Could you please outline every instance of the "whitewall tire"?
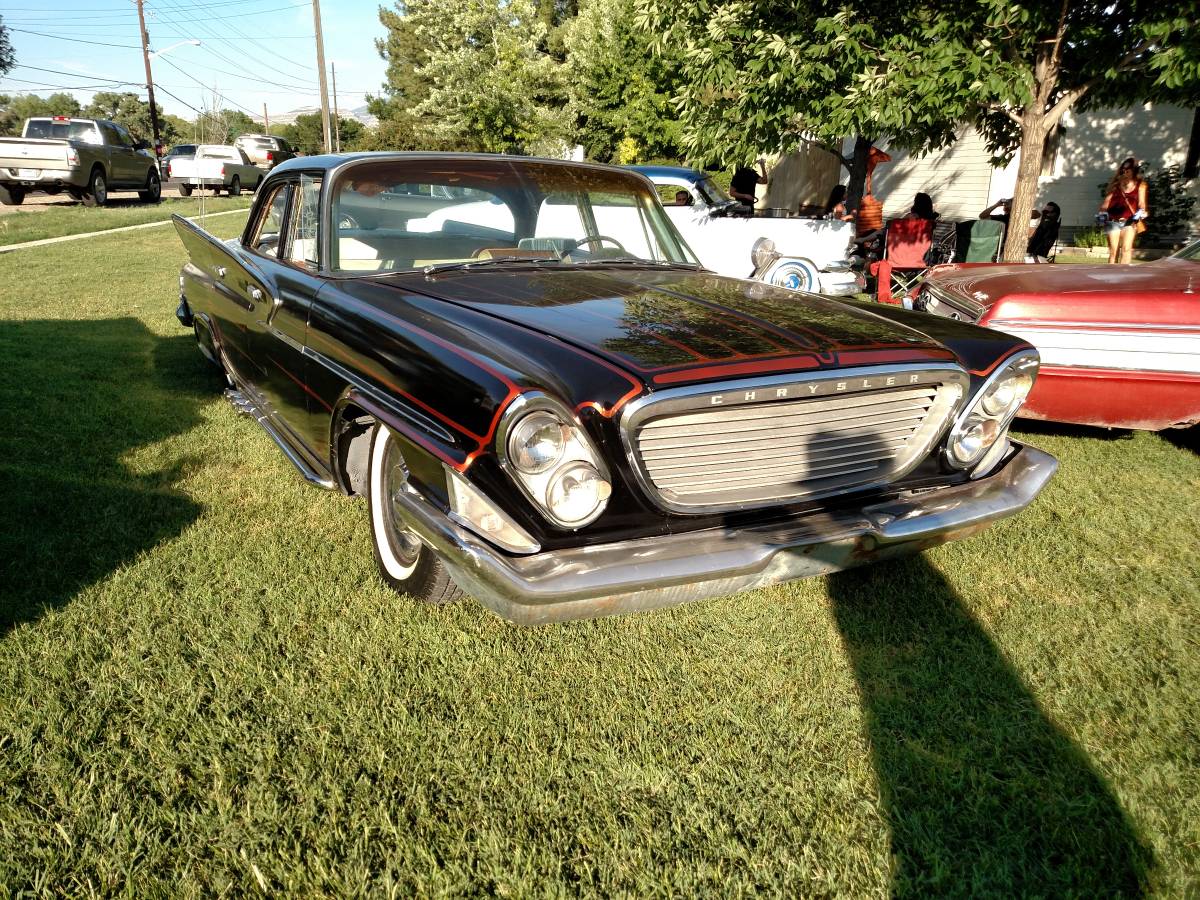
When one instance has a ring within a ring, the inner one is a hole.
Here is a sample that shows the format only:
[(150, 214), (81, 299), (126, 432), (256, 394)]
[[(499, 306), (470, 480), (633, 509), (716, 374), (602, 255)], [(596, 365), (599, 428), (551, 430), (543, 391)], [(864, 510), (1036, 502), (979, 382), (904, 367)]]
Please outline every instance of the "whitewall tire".
[(392, 498), (403, 486), (408, 476), (398, 442), (384, 425), (376, 425), (371, 440), (368, 495), (373, 548), (380, 575), (389, 586), (422, 602), (433, 604), (446, 604), (460, 599), (462, 594), (437, 556), (406, 528), (398, 516)]

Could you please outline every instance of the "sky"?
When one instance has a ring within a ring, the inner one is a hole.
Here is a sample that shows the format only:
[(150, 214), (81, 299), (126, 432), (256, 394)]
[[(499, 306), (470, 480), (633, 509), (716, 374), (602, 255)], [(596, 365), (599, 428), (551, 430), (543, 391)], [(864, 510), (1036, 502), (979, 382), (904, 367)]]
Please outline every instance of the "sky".
[[(166, 111), (193, 120), (199, 110), (216, 106), (241, 110), (260, 119), (266, 102), (268, 113), (320, 106), (312, 0), (144, 0), (151, 51), (170, 50), (151, 60), (156, 102)], [(135, 0), (0, 0), (0, 16), (8, 30), (17, 65), (0, 79), (0, 93), (34, 93), (44, 96), (60, 91), (71, 92), (85, 105), (96, 91), (133, 91), (146, 98), (145, 79)], [(377, 16), (381, 0), (322, 0), (321, 12), (327, 70), (336, 67), (339, 112), (362, 106), (367, 92), (379, 93), (386, 67), (373, 42), (385, 34)], [(200, 40), (200, 45), (171, 46), (187, 40)]]

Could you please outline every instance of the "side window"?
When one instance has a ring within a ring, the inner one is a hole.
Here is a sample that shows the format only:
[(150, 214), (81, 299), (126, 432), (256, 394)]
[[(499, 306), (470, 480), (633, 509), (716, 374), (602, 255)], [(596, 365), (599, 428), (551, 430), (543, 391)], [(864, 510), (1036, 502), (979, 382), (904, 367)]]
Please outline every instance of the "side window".
[(113, 124), (106, 122), (99, 123), (105, 144), (119, 147), (122, 143), (120, 136)]
[(270, 256), (277, 256), (288, 200), (290, 185), (284, 184), (276, 187), (267, 203), (265, 211), (261, 216), (250, 242), (250, 248), (259, 253)]
[(131, 136), (126, 129), (122, 126), (114, 124), (114, 129), (117, 135), (118, 141), (120, 144), (128, 148), (132, 148), (134, 142)]
[(305, 174), (300, 177), (298, 202), (290, 224), (291, 237), (288, 248), (287, 258), (291, 263), (315, 270), (319, 265), (318, 251), (319, 243), (319, 204), (321, 183), (321, 179)]
[(237, 148), (237, 153), (239, 157), (242, 164), (247, 165), (252, 165), (251, 161), (244, 150), (240, 148)]

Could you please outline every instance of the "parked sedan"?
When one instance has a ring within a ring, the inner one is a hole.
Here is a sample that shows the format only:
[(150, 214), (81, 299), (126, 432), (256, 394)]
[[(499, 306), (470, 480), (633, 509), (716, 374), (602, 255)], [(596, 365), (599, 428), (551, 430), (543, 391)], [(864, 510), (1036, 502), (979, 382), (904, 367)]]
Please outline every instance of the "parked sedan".
[(179, 319), (232, 384), (229, 399), (261, 424), (296, 469), (313, 484), (367, 497), (376, 562), (387, 584), (415, 598), (440, 604), (466, 592), (514, 622), (537, 623), (658, 607), (842, 569), (965, 537), (1031, 503), (1056, 468), (1052, 456), (1010, 440), (1006, 428), (1037, 376), (1038, 354), (1024, 342), (1001, 333), (892, 307), (881, 309), (718, 276), (700, 268), (642, 176), (617, 168), (503, 156), (399, 153), (300, 158), (275, 168), (263, 185), (240, 240), (221, 241), (179, 216), (174, 223), (191, 257), (180, 275)]
[(944, 266), (933, 270), (915, 296), (915, 307), (935, 314), (998, 329), (1019, 337), (1038, 347), (1043, 362), (1038, 384), (1019, 414), (1031, 418), (1104, 427), (1156, 430), (1200, 424), (1200, 241), (1170, 257), (1142, 265), (1000, 265)]

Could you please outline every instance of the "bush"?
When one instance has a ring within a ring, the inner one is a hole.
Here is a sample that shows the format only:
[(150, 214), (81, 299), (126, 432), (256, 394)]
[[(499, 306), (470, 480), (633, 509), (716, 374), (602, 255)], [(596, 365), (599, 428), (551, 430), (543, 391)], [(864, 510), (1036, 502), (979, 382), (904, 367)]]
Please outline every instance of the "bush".
[(1074, 245), (1081, 248), (1104, 247), (1108, 244), (1103, 230), (1097, 226), (1081, 229), (1074, 234)]
[(1188, 231), (1197, 199), (1188, 189), (1187, 183), (1191, 180), (1184, 178), (1178, 166), (1170, 166), (1148, 176), (1148, 201), (1150, 216), (1146, 221), (1148, 237), (1161, 237), (1178, 235)]

